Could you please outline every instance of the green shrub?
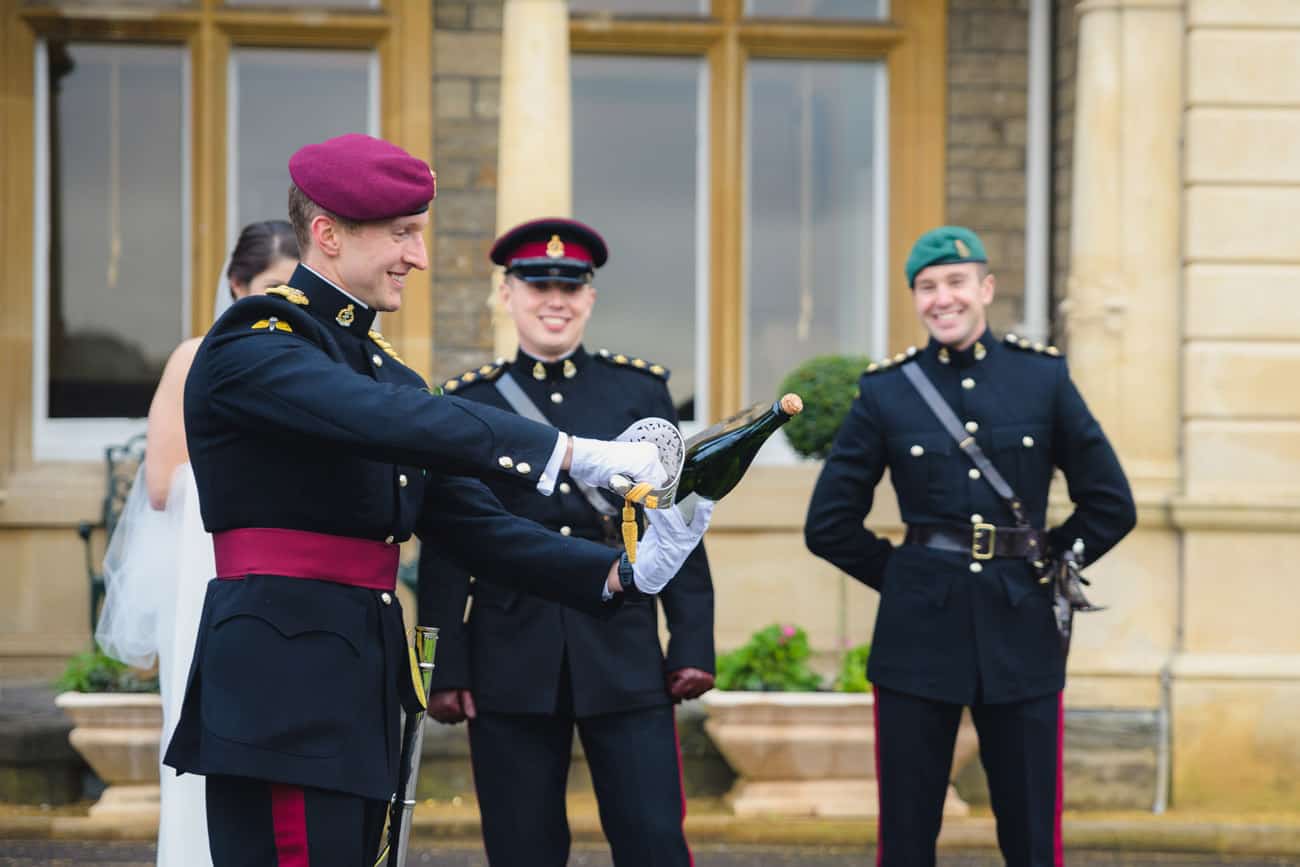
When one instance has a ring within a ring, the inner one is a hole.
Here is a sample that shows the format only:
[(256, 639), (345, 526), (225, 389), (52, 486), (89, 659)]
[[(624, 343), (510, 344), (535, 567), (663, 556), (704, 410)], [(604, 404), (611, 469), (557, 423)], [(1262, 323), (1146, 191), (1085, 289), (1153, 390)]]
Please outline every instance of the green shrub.
[(803, 412), (789, 421), (783, 429), (792, 448), (803, 456), (820, 459), (826, 456), (857, 392), (857, 381), (871, 360), (864, 356), (826, 355), (807, 360), (787, 375), (780, 385), (780, 393), (795, 392), (801, 397), (804, 405)]
[(833, 684), (832, 689), (839, 692), (858, 693), (863, 693), (871, 690), (871, 685), (866, 675), (866, 667), (870, 649), (870, 643), (865, 643), (851, 648), (844, 656), (841, 662), (840, 670)]
[(774, 624), (756, 632), (744, 646), (718, 657), (716, 685), (719, 689), (734, 691), (810, 691), (820, 689), (821, 677), (809, 668), (807, 662), (811, 652), (806, 632), (801, 628), (789, 625)]
[(78, 655), (70, 659), (62, 675), (54, 684), (61, 690), (91, 693), (106, 692), (139, 693), (156, 692), (160, 689), (157, 675), (148, 675), (108, 656), (97, 645), (93, 650)]

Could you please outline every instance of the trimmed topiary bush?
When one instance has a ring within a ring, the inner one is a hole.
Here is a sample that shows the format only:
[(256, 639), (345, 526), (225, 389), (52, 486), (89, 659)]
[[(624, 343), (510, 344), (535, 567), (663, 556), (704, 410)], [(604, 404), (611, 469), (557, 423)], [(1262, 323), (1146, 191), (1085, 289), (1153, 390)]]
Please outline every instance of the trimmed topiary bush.
[(783, 430), (792, 448), (802, 456), (819, 459), (825, 458), (857, 392), (857, 381), (871, 360), (865, 356), (826, 355), (809, 359), (789, 373), (780, 385), (779, 393), (795, 392), (803, 399), (804, 411), (784, 425)]

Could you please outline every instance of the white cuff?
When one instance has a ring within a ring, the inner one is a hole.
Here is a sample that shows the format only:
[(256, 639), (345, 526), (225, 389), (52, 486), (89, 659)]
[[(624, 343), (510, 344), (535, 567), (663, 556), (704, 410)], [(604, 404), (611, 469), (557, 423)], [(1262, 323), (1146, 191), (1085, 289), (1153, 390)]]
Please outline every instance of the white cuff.
[(546, 497), (553, 494), (558, 477), (568, 445), (568, 435), (561, 431), (557, 431), (558, 436), (553, 452), (540, 477), (536, 487), (537, 491)]

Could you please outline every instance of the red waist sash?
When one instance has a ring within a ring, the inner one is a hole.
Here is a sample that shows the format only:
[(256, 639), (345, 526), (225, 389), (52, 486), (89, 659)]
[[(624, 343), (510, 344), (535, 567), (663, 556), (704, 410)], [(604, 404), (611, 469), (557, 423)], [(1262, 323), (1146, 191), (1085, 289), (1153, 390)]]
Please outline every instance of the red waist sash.
[(319, 580), (377, 590), (394, 591), (400, 552), (399, 545), (377, 541), (296, 530), (272, 528), (243, 528), (216, 533), (213, 538), (217, 578), (225, 580), (239, 580), (250, 574), (272, 575)]

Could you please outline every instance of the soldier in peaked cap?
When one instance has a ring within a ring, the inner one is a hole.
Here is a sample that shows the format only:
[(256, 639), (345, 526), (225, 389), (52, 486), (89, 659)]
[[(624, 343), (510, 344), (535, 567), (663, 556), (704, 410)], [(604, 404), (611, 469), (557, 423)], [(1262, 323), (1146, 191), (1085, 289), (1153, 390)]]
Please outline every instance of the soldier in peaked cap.
[[(625, 605), (606, 621), (476, 580), (437, 547), (423, 550), (420, 566), (420, 619), (439, 626), (443, 639), (430, 697), (430, 714), (443, 723), (469, 722), (471, 756), (487, 854), (492, 867), (561, 867), (568, 862), (570, 835), (564, 807), (574, 728), (582, 741), (615, 865), (690, 865), (691, 858), (683, 833), (684, 803), (672, 703), (697, 696), (714, 685), (713, 592), (705, 550), (698, 546), (660, 597), (670, 636), (666, 659), (659, 645), (655, 603)], [(606, 244), (592, 228), (571, 219), (542, 219), (515, 227), (496, 240), (490, 258), (506, 270), (499, 297), (515, 323), (519, 348), (514, 360), (485, 365), (444, 385), (470, 400), (545, 420), (572, 432), (608, 438), (647, 415), (677, 420), (666, 384), (669, 371), (647, 360), (605, 350), (590, 353), (581, 341), (596, 298), (592, 272), (607, 261)], [(621, 548), (615, 504), (562, 473), (555, 498), (488, 483), (513, 512), (563, 534)]]
[[(879, 865), (933, 865), (956, 733), (964, 705), (972, 709), (1005, 862), (1016, 867), (1060, 865), (1061, 759), (1065, 654), (1055, 628), (1050, 586), (1039, 581), (1043, 560), (1082, 542), (1089, 562), (1105, 554), (1137, 521), (1132, 495), (1115, 453), (1070, 378), (1059, 351), (1010, 334), (1000, 341), (988, 329), (986, 312), (995, 288), (983, 245), (974, 231), (946, 225), (919, 238), (905, 266), (915, 310), (931, 336), (928, 346), (870, 365), (817, 483), (807, 515), (805, 535), (810, 550), (881, 593), (868, 669), (875, 691), (880, 804)], [(902, 545), (895, 546), (863, 526), (884, 469), (888, 467), (907, 532)], [(1076, 509), (1060, 526), (1046, 528), (1047, 491), (1055, 468), (1063, 470)], [(991, 487), (989, 463), (982, 468), (966, 455), (974, 442), (1014, 493), (1009, 499)], [(936, 397), (956, 415), (948, 427), (930, 407)], [(913, 381), (919, 370), (938, 394), (927, 398)]]
[(377, 312), (397, 310), (408, 274), (427, 265), (423, 236), (436, 186), (429, 166), (395, 146), (366, 136), (348, 135), (301, 149), (290, 160), (289, 210), (303, 258), (288, 284), (235, 304), (213, 327), (198, 350), (185, 387), (185, 428), (205, 526), (213, 535), (217, 576), (208, 586), (185, 702), (165, 760), (179, 771), (206, 775), (210, 846), (214, 865), (369, 865), (376, 856), (386, 808), (397, 787), (400, 710), (422, 707), (409, 667), (401, 611), (393, 590), (400, 543), (416, 531), (427, 548), (446, 551), (482, 578), (608, 617), (628, 596), (663, 588), (703, 528), (659, 524), (649, 532), (683, 535), (627, 569), (613, 550), (592, 541), (553, 532), (511, 516), (476, 476), (494, 478), (504, 490), (550, 495), (562, 472), (597, 485), (612, 471), (663, 479), (654, 448), (580, 438), (474, 402), (432, 394), (373, 326)]

